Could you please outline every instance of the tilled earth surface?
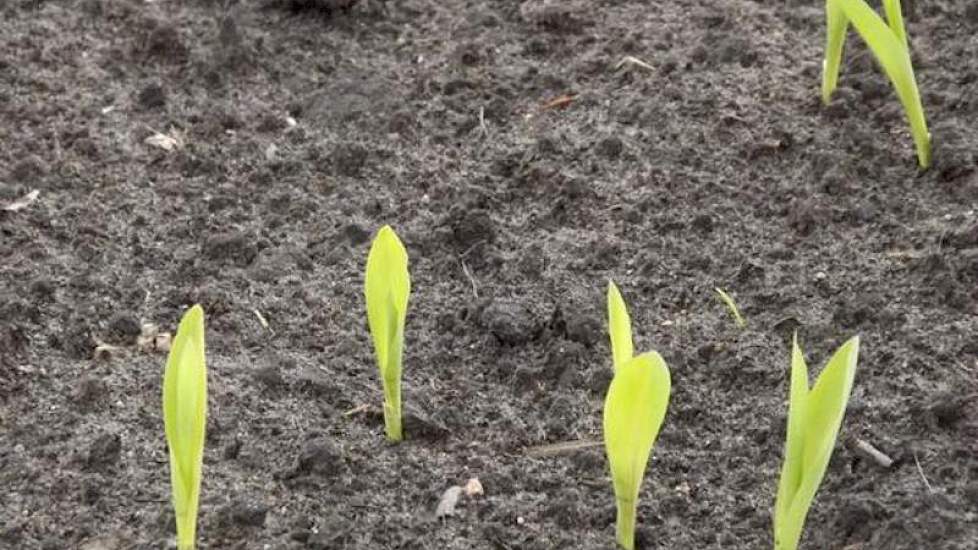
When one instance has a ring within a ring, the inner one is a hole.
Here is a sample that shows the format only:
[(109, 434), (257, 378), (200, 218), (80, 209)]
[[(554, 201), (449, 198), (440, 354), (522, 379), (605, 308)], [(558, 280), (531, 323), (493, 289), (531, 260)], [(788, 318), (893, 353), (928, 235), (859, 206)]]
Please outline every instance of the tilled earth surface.
[[(836, 98), (824, 107), (818, 93), (824, 25), (823, 2), (724, 0), (554, 2), (486, 0), (323, 1), (7, 0), (0, 4), (0, 382), (0, 548), (101, 550), (167, 548), (174, 532), (159, 398), (166, 339), (143, 325), (171, 333), (186, 306), (201, 302), (207, 313), (210, 407), (199, 533), (202, 549), (612, 549), (614, 499), (600, 441), (601, 409), (611, 370), (602, 309), (607, 279), (618, 281), (632, 312), (638, 350), (658, 349), (673, 369), (673, 398), (643, 486), (639, 538), (642, 549), (771, 549), (771, 513), (784, 436), (790, 334), (797, 330), (814, 368), (854, 333), (863, 337), (860, 365), (843, 433), (807, 525), (803, 549), (978, 549), (978, 180), (976, 170), (978, 103), (978, 4), (975, 0), (907, 2), (908, 30), (935, 145), (935, 167), (919, 173), (900, 104), (860, 40), (851, 35)], [(409, 249), (414, 284), (404, 374), (408, 441), (394, 446), (383, 439), (379, 387), (363, 310), (362, 272), (370, 237), (385, 222), (394, 225)], [(442, 492), (475, 477), (485, 494), (460, 498), (453, 517), (434, 517)], [(714, 286), (731, 292), (749, 323), (740, 330), (716, 297)], [(857, 450), (858, 441), (870, 443), (895, 461), (887, 469)], [(582, 441), (571, 450), (538, 446)]]

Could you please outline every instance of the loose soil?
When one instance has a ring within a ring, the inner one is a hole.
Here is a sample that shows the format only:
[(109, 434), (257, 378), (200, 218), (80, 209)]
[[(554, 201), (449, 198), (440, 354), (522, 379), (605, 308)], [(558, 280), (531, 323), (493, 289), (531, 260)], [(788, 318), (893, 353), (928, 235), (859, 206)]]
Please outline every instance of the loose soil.
[[(658, 349), (673, 369), (674, 395), (641, 494), (639, 541), (644, 549), (771, 549), (771, 513), (784, 437), (788, 340), (796, 329), (814, 368), (852, 334), (863, 338), (859, 369), (842, 436), (807, 524), (802, 549), (978, 549), (978, 179), (975, 156), (978, 146), (978, 4), (973, 0), (907, 2), (908, 30), (935, 145), (935, 167), (919, 172), (899, 102), (858, 37), (851, 36), (836, 98), (826, 108), (818, 96), (824, 21), (823, 2), (726, 0), (543, 2), (452, 0), (349, 1), (5, 0), (0, 9), (0, 207), (39, 190), (36, 202), (0, 214), (0, 547), (14, 549), (158, 549), (173, 545), (167, 458), (160, 409), (164, 338), (139, 340), (149, 322), (170, 333), (187, 305), (201, 302), (207, 313), (210, 406), (199, 534), (204, 549), (612, 549), (615, 504), (601, 446), (546, 452), (539, 445), (600, 439), (602, 401), (611, 374), (603, 307), (608, 278), (618, 282), (631, 308), (638, 350)], [(382, 400), (363, 311), (362, 271), (371, 234), (385, 222), (394, 225), (409, 249), (414, 284), (405, 358), (406, 443), (386, 443), (378, 410)], [(485, 495), (460, 498), (453, 517), (434, 517), (444, 491), (480, 479)], [(749, 323), (739, 330), (712, 289), (731, 292)], [(859, 439), (895, 460), (886, 469), (855, 449)]]

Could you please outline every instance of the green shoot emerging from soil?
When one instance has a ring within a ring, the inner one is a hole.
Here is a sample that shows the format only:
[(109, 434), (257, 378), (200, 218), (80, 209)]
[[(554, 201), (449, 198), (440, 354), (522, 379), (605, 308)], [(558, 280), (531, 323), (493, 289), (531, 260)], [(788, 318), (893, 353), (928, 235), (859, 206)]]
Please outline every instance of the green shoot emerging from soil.
[(375, 348), (375, 353), (384, 391), (384, 417), (387, 437), (393, 441), (402, 441), (401, 382), (403, 342), (410, 287), (407, 251), (391, 227), (383, 226), (374, 239), (368, 255), (364, 285), (368, 322)]
[(717, 287), (715, 291), (725, 305), (739, 327), (744, 328), (746, 327), (746, 323), (732, 297), (722, 289)]
[(790, 380), (788, 424), (783, 464), (774, 511), (774, 528), (775, 550), (796, 550), (801, 536), (806, 516), (827, 468), (841, 425), (851, 391), (858, 359), (859, 339), (855, 336), (837, 350), (819, 376), (813, 388), (809, 389), (808, 369), (795, 335), (793, 345)]
[(649, 456), (664, 418), (670, 395), (670, 373), (663, 359), (654, 351), (634, 357), (631, 324), (626, 305), (617, 286), (610, 280), (607, 293), (608, 323), (615, 372), (606, 397), (603, 422), (605, 445), (613, 481), (617, 507), (617, 542), (626, 549), (633, 550), (639, 492)]
[(836, 87), (847, 27), (850, 22), (869, 47), (891, 81), (904, 108), (916, 147), (919, 165), (924, 169), (931, 165), (931, 153), (930, 138), (912, 65), (899, 0), (882, 0), (886, 22), (863, 0), (826, 0), (827, 36), (825, 58), (823, 64), (822, 96), (824, 103), (828, 104)]
[(200, 305), (195, 305), (186, 312), (181, 321), (170, 351), (165, 369), (163, 385), (163, 411), (166, 437), (169, 449), (172, 493), (177, 533), (177, 546), (179, 550), (193, 550), (195, 546), (197, 514), (201, 479), (207, 408), (207, 376), (205, 358), (204, 313)]
[(616, 371), (621, 364), (631, 359), (633, 355), (633, 347), (630, 318), (624, 301), (619, 290), (613, 281), (609, 281), (607, 293), (607, 301), (609, 332), (613, 359), (613, 367)]
[(615, 492), (617, 509), (616, 538), (619, 544), (627, 550), (634, 550), (634, 535), (639, 494), (647, 463), (665, 415), (670, 395), (670, 373), (663, 359), (655, 352), (650, 352), (635, 357), (618, 366), (609, 388), (605, 401), (603, 424), (605, 444)]

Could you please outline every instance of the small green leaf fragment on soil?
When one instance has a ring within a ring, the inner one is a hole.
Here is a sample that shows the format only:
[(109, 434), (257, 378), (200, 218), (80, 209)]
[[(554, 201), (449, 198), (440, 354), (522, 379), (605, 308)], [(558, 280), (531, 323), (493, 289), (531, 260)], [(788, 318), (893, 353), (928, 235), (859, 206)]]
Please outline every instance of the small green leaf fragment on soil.
[(716, 293), (725, 305), (736, 323), (741, 328), (745, 328), (747, 323), (740, 313), (739, 309), (731, 296), (722, 289), (718, 287), (714, 289)]

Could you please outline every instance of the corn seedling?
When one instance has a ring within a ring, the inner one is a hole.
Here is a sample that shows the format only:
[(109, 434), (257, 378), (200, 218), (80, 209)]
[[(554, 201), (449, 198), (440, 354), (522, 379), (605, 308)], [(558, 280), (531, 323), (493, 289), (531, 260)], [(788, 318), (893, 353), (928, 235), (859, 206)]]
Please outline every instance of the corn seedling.
[(633, 346), (631, 328), (631, 323), (627, 308), (618, 288), (613, 281), (609, 281), (607, 293), (607, 302), (609, 331), (613, 361), (613, 366), (615, 370), (623, 363), (631, 359), (633, 355)]
[(625, 302), (615, 284), (610, 281), (607, 294), (609, 331), (615, 373), (607, 393), (604, 409), (603, 424), (605, 445), (613, 482), (617, 507), (616, 538), (619, 544), (627, 550), (633, 550), (637, 508), (641, 484), (649, 457), (665, 415), (670, 393), (670, 373), (663, 359), (654, 351), (634, 357), (630, 320)]
[(402, 441), (401, 382), (403, 342), (410, 287), (407, 251), (391, 227), (385, 225), (379, 231), (372, 244), (367, 261), (364, 288), (368, 321), (384, 393), (384, 418), (387, 437), (393, 441)]
[(905, 111), (915, 143), (919, 165), (924, 169), (931, 165), (931, 153), (930, 138), (913, 69), (899, 0), (882, 0), (886, 22), (863, 0), (826, 0), (827, 33), (825, 57), (823, 62), (822, 101), (828, 104), (836, 87), (844, 42), (849, 22), (853, 26), (867, 44), (892, 83)]
[(205, 356), (204, 314), (200, 305), (195, 305), (185, 313), (180, 323), (166, 363), (163, 384), (163, 409), (165, 432), (169, 450), (172, 496), (176, 522), (178, 550), (193, 550), (195, 546), (197, 516), (202, 469), (207, 407), (207, 377)]
[(841, 425), (853, 383), (858, 358), (859, 338), (854, 337), (841, 346), (831, 358), (810, 391), (807, 366), (795, 335), (792, 352), (789, 397), (789, 412), (783, 465), (774, 509), (774, 528), (775, 550), (796, 550), (801, 536), (806, 516), (827, 468)]
[(746, 327), (746, 323), (732, 297), (722, 289), (717, 287), (715, 291), (725, 305), (739, 327), (744, 328)]
[(634, 550), (634, 534), (640, 488), (649, 457), (665, 415), (670, 393), (670, 373), (663, 359), (655, 352), (649, 352), (632, 358), (618, 366), (607, 393), (604, 409), (603, 424), (606, 451), (611, 471), (617, 506), (616, 537), (619, 544), (627, 550)]

